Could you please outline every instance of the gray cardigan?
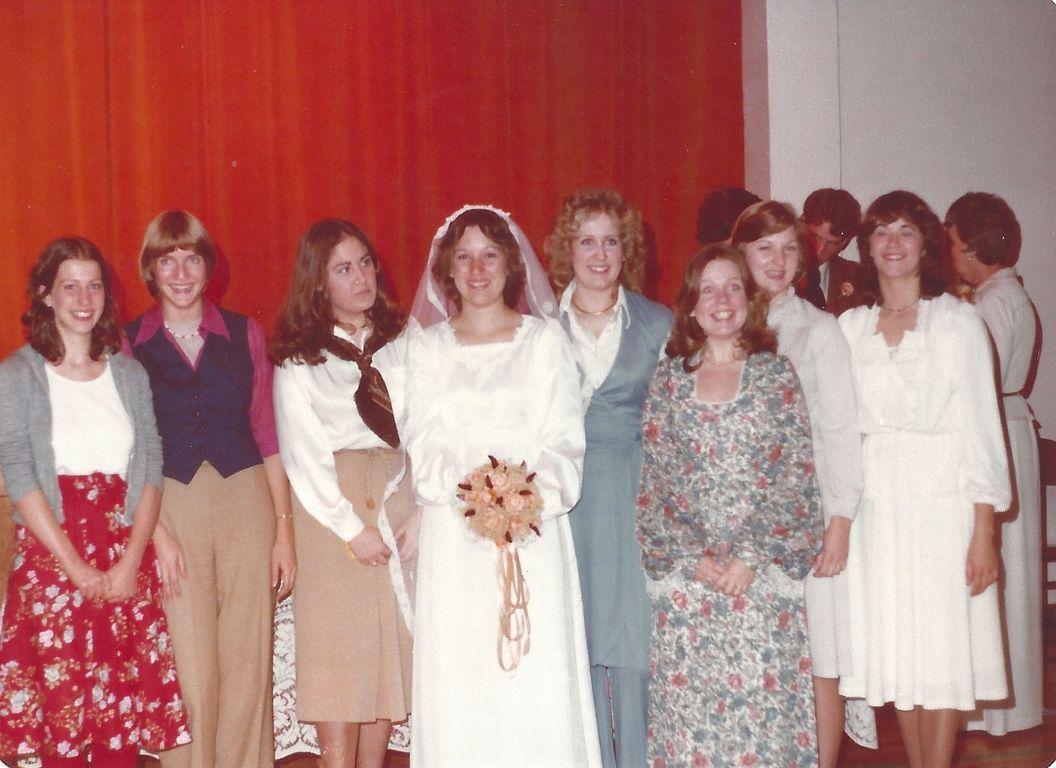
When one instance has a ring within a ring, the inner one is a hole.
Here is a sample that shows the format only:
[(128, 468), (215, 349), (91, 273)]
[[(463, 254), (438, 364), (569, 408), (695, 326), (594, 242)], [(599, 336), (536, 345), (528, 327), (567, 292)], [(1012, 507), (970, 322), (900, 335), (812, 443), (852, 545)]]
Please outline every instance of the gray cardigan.
[[(20, 348), (0, 365), (0, 464), (10, 498), (16, 502), (34, 490), (42, 489), (59, 523), (64, 521), (52, 442), (52, 416), (44, 358), (28, 345)], [(162, 446), (156, 425), (149, 379), (141, 364), (125, 354), (113, 354), (108, 359), (121, 402), (132, 418), (134, 438), (128, 469), (125, 522), (131, 525), (134, 510), (147, 483), (162, 489)], [(23, 523), (16, 509), (15, 520)]]

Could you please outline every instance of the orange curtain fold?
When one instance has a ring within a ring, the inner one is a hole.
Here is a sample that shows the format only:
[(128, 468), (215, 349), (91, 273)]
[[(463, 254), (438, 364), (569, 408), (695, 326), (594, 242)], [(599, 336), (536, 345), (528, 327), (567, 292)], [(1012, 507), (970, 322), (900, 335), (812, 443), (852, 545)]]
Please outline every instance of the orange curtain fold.
[(114, 263), (126, 316), (134, 316), (150, 303), (135, 266), (143, 229), (157, 211), (184, 207), (200, 216), (219, 244), (225, 260), (213, 287), (227, 305), (271, 324), (285, 291), (299, 234), (314, 220), (332, 214), (354, 220), (374, 239), (398, 298), (409, 305), (435, 229), (447, 214), (465, 202), (489, 202), (510, 210), (539, 250), (563, 195), (582, 186), (614, 186), (641, 209), (656, 245), (660, 276), (653, 295), (671, 300), (693, 246), (696, 206), (708, 187), (743, 183), (743, 152), (739, 2), (687, 0), (507, 0), (340, 2), (332, 0), (276, 0), (266, 3), (211, 0), (7, 0), (0, 10), (0, 239), (7, 277), (0, 285), (0, 355), (20, 345), (26, 273), (42, 246), (53, 237), (76, 232), (94, 240)]

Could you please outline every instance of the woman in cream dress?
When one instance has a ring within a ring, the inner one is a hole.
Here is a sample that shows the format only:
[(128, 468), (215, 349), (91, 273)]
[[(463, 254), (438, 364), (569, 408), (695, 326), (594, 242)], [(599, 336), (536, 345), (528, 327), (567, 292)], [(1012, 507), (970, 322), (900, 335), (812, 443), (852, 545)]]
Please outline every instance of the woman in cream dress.
[(841, 694), (864, 698), (875, 707), (893, 701), (911, 768), (949, 766), (964, 712), (974, 710), (979, 701), (1001, 700), (1007, 695), (996, 586), (1000, 563), (994, 536), (994, 513), (1010, 505), (1009, 474), (985, 326), (972, 307), (945, 294), (941, 263), (941, 224), (925, 203), (912, 193), (898, 191), (879, 197), (868, 210), (857, 242), (863, 258), (862, 279), (871, 303), (845, 312), (838, 320), (851, 350), (863, 444), (864, 484), (862, 507), (852, 529), (849, 561), (854, 671), (841, 679)]
[(811, 574), (804, 580), (812, 662), (814, 696), (817, 716), (819, 761), (821, 768), (836, 768), (844, 727), (856, 742), (873, 748), (877, 747), (875, 719), (870, 708), (858, 699), (845, 703), (838, 693), (839, 678), (852, 672), (852, 663), (846, 566), (851, 525), (856, 515), (862, 489), (861, 439), (857, 426), (857, 412), (849, 349), (835, 318), (796, 294), (793, 285), (806, 266), (805, 228), (788, 206), (775, 200), (750, 205), (735, 222), (731, 242), (744, 254), (755, 281), (768, 296), (768, 324), (777, 334), (778, 352), (791, 360), (803, 389), (810, 418), (814, 462), (821, 494), (825, 523), (824, 545)]

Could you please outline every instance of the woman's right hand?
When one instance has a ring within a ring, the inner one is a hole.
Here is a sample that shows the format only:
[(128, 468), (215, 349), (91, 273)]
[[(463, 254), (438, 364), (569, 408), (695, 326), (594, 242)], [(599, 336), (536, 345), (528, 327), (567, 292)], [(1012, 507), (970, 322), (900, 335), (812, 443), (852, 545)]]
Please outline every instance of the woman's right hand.
[(90, 566), (85, 560), (80, 560), (70, 568), (67, 575), (84, 598), (91, 601), (101, 600), (105, 598), (110, 588), (107, 573)]
[(707, 584), (714, 587), (718, 580), (725, 572), (725, 568), (721, 566), (712, 557), (705, 555), (698, 565), (694, 574), (694, 580)]
[(423, 510), (422, 506), (417, 506), (414, 513), (406, 520), (395, 533), (400, 559), (406, 561), (416, 557), (418, 552), (419, 534), (422, 520)]
[(352, 552), (358, 561), (365, 565), (386, 565), (392, 552), (385, 544), (377, 528), (373, 526), (367, 526), (355, 537), (347, 543)]
[(165, 527), (162, 523), (158, 522), (152, 538), (154, 545), (162, 587), (162, 600), (168, 600), (181, 595), (180, 579), (188, 576), (184, 554), (178, 541)]

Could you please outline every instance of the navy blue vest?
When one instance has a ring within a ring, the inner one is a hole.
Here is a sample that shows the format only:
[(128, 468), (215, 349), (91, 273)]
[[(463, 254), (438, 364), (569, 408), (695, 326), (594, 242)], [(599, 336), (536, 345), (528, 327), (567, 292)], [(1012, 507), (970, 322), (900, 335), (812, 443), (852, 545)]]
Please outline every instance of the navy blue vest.
[[(189, 367), (181, 354), (160, 328), (152, 338), (133, 347), (134, 356), (146, 369), (150, 379), (158, 429), (164, 444), (164, 476), (188, 484), (202, 463), (207, 460), (224, 478), (263, 462), (251, 429), (249, 413), (253, 388), (253, 365), (249, 350), (246, 317), (220, 309), (231, 339), (215, 333), (208, 333), (196, 370)], [(138, 318), (127, 327), (129, 339), (135, 341), (142, 318)]]

